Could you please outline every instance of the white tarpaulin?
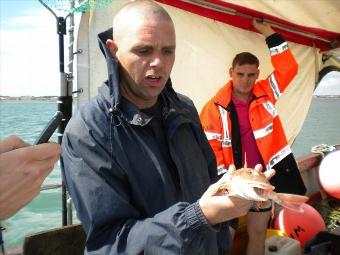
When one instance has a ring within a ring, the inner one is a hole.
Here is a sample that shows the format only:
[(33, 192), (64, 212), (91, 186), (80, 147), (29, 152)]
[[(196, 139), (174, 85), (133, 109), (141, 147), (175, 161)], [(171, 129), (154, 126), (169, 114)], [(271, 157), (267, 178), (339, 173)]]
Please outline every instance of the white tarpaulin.
[[(260, 78), (266, 77), (273, 69), (270, 63), (269, 53), (262, 35), (223, 23), (219, 21), (164, 4), (162, 4), (170, 14), (175, 24), (177, 40), (176, 59), (171, 77), (175, 90), (192, 98), (199, 112), (203, 106), (229, 78), (228, 70), (235, 54), (244, 51), (253, 52), (260, 60)], [(83, 51), (78, 57), (77, 65), (78, 77), (78, 88), (83, 88), (84, 93), (79, 96), (79, 106), (97, 94), (97, 89), (107, 77), (106, 64), (98, 46), (97, 33), (105, 30), (110, 27), (114, 15), (126, 1), (114, 1), (108, 7), (91, 11), (82, 16), (78, 38), (78, 48)], [(318, 49), (297, 43), (288, 42), (299, 64), (298, 74), (277, 105), (278, 110), (285, 128), (288, 140), (291, 144), (300, 130), (307, 113), (312, 97), (318, 71), (322, 68), (321, 61), (322, 56)], [(337, 16), (340, 12), (340, 1), (328, 0), (320, 0), (298, 1), (293, 0), (239, 1), (228, 1), (230, 2), (267, 13), (273, 16), (288, 20), (293, 23), (305, 25), (307, 23), (316, 28), (320, 28), (335, 32), (340, 28), (340, 20)]]

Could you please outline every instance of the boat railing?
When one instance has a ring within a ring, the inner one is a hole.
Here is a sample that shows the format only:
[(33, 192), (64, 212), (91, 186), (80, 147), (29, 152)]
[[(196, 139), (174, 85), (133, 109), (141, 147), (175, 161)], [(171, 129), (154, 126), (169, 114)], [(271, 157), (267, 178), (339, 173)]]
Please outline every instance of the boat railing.
[(62, 187), (62, 184), (60, 183), (51, 183), (53, 184), (48, 184), (42, 185), (41, 189), (40, 189), (41, 191), (55, 189)]
[[(73, 221), (73, 208), (72, 199), (70, 196), (67, 200), (67, 207), (66, 205), (67, 213), (67, 225), (72, 225)], [(63, 187), (61, 183), (50, 183), (52, 184), (48, 184), (42, 185), (42, 186), (40, 190), (42, 191), (56, 189)]]
[(67, 200), (67, 225), (72, 225), (73, 221), (73, 206), (72, 199), (70, 196)]
[[(326, 150), (320, 151), (315, 151), (311, 150), (313, 151), (297, 158), (297, 161), (299, 168), (301, 174), (307, 189), (307, 193), (310, 202), (316, 201), (320, 201), (321, 199), (325, 199), (327, 196), (325, 192), (320, 185), (318, 178), (318, 172), (320, 164), (322, 160), (330, 151)], [(336, 145), (332, 146), (336, 150), (340, 150), (340, 145)]]

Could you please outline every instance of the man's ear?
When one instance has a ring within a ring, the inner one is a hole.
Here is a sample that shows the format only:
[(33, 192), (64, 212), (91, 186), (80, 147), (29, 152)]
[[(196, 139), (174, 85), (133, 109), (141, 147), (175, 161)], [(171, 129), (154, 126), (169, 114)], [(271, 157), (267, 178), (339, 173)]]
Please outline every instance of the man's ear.
[(231, 68), (233, 67), (229, 68), (229, 76), (232, 77), (233, 68)]
[(107, 39), (105, 43), (107, 48), (108, 48), (112, 56), (112, 57), (116, 58), (116, 53), (118, 49), (116, 43), (111, 39)]
[(258, 79), (260, 72), (260, 70), (258, 69), (256, 77), (256, 81)]

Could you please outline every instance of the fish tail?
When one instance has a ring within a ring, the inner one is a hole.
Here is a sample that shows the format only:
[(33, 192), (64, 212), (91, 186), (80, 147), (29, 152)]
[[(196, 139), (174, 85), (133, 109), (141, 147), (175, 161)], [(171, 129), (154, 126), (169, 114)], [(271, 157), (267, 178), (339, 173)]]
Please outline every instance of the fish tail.
[(278, 193), (272, 192), (271, 197), (272, 200), (278, 204), (288, 209), (299, 212), (303, 212), (303, 210), (301, 206), (303, 203), (307, 202), (309, 198), (307, 196), (295, 195), (296, 194)]

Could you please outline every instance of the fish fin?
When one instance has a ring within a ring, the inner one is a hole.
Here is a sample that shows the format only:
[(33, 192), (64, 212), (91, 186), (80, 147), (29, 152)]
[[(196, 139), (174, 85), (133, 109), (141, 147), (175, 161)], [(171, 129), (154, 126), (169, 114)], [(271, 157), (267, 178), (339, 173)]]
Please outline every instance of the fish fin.
[(303, 212), (301, 205), (306, 202), (309, 198), (306, 196), (297, 195), (293, 194), (281, 193), (277, 193), (273, 192), (272, 197), (273, 201), (286, 208), (291, 210), (299, 212)]
[(274, 201), (283, 207), (293, 211), (299, 212), (303, 212), (302, 206), (301, 206), (302, 204), (301, 203), (297, 203), (282, 201)]
[(245, 153), (245, 157), (244, 168), (247, 168), (247, 160), (246, 151)]
[(275, 193), (276, 196), (279, 200), (287, 202), (298, 203), (304, 203), (308, 201), (309, 197), (307, 196), (298, 195), (294, 194), (282, 193)]

